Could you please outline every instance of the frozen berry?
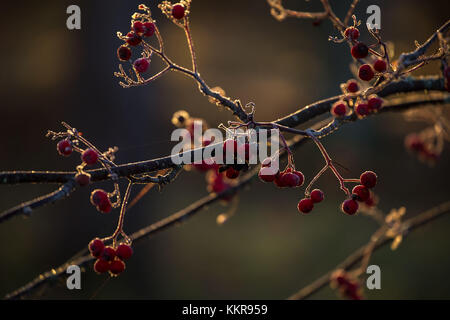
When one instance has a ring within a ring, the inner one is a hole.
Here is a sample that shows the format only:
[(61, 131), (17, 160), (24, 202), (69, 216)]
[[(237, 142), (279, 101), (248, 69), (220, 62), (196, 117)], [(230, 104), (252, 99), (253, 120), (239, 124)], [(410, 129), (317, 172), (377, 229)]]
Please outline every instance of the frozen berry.
[(76, 183), (80, 186), (86, 186), (90, 184), (90, 180), (91, 176), (90, 174), (84, 172), (80, 172), (75, 175), (75, 179)]
[(387, 64), (385, 60), (381, 59), (378, 59), (374, 62), (373, 67), (377, 72), (385, 72), (387, 68)]
[(122, 45), (124, 46), (120, 46), (117, 50), (117, 56), (119, 60), (124, 61), (128, 61), (131, 57), (132, 53), (130, 48), (128, 46)]
[(92, 256), (98, 258), (102, 253), (105, 247), (103, 241), (98, 238), (95, 238), (90, 242), (88, 247), (90, 252)]
[(342, 207), (341, 208), (343, 212), (347, 214), (352, 215), (356, 213), (358, 209), (358, 204), (355, 200), (351, 199), (347, 199), (342, 203)]
[(361, 42), (356, 43), (351, 49), (351, 53), (354, 58), (357, 59), (362, 59), (368, 56), (368, 46)]
[(319, 189), (315, 189), (311, 191), (310, 196), (311, 199), (314, 203), (318, 203), (323, 201), (324, 199), (324, 193)]
[(127, 260), (128, 259), (132, 256), (133, 252), (133, 250), (131, 247), (131, 246), (124, 244), (120, 244), (116, 250), (116, 255), (119, 259), (123, 260)]
[(239, 171), (234, 169), (235, 168), (229, 167), (226, 171), (226, 177), (230, 179), (234, 179), (238, 177), (240, 173)]
[(99, 259), (95, 261), (94, 267), (94, 271), (100, 274), (104, 273), (108, 271), (109, 271), (110, 266), (110, 262)]
[(298, 204), (298, 211), (305, 214), (311, 212), (314, 206), (314, 203), (312, 199), (308, 198), (303, 198), (305, 199), (301, 199)]
[(103, 213), (107, 213), (111, 211), (112, 207), (112, 206), (107, 193), (103, 190), (99, 189), (96, 189), (92, 191), (91, 195), (90, 200), (93, 205), (97, 207), (98, 210)]
[(126, 41), (129, 45), (134, 46), (136, 46), (140, 44), (142, 40), (142, 39), (139, 35), (132, 31), (130, 31), (127, 35), (127, 39)]
[(358, 72), (358, 75), (360, 79), (366, 81), (370, 81), (374, 76), (374, 72), (371, 66), (367, 64), (363, 64), (365, 65), (361, 65)]
[(146, 58), (138, 58), (140, 59), (136, 59), (133, 65), (134, 65), (134, 67), (138, 73), (143, 73), (147, 71), (150, 63), (149, 64), (149, 60)]
[(360, 177), (361, 184), (370, 189), (371, 188), (375, 187), (375, 186), (377, 182), (377, 175), (372, 171), (367, 171), (363, 173), (362, 173)]
[(356, 114), (360, 116), (367, 116), (365, 115), (369, 114), (369, 105), (367, 103), (361, 102), (356, 105), (355, 110)]
[(345, 101), (341, 100), (339, 100), (332, 105), (331, 109), (331, 113), (336, 117), (340, 117), (344, 116), (347, 112), (347, 105)]
[(358, 199), (357, 200), (365, 202), (370, 196), (370, 190), (363, 185), (356, 185), (352, 190), (352, 194), (353, 194), (357, 195)]
[(98, 153), (94, 150), (89, 148), (89, 149), (84, 150), (81, 156), (82, 161), (88, 165), (93, 165), (97, 162), (99, 157)]
[(145, 31), (144, 36), (147, 37), (151, 37), (154, 33), (156, 29), (155, 24), (151, 22), (146, 22), (145, 24), (144, 22)]
[(133, 27), (134, 32), (140, 36), (141, 36), (145, 33), (146, 29), (144, 25), (145, 24), (140, 21), (135, 21), (133, 24), (132, 29)]
[(262, 167), (259, 172), (258, 175), (261, 181), (262, 180), (264, 182), (273, 182), (275, 179), (278, 173), (278, 170), (273, 169), (275, 168), (267, 167)]
[(344, 32), (345, 37), (349, 38), (350, 39), (354, 40), (358, 39), (360, 34), (358, 29), (355, 27), (348, 27)]
[(124, 271), (125, 269), (125, 264), (123, 261), (119, 260), (115, 260), (113, 261), (112, 261), (109, 267), (109, 270), (112, 275), (118, 275)]
[(288, 186), (285, 184), (285, 180), (281, 178), (283, 177), (285, 173), (283, 172), (279, 172), (281, 173), (278, 173), (273, 181), (276, 186), (280, 188), (284, 188)]
[(373, 111), (378, 110), (382, 107), (383, 101), (383, 100), (376, 95), (370, 95), (368, 99), (368, 104), (370, 111)]
[(297, 187), (299, 187), (303, 185), (305, 178), (302, 172), (298, 171), (293, 171), (292, 173), (298, 176), (299, 180), (298, 181)]
[(107, 247), (105, 247), (101, 254), (99, 258), (102, 260), (107, 261), (113, 261), (116, 256), (116, 252), (115, 249), (109, 246)]
[(352, 80), (348, 80), (346, 84), (347, 91), (353, 93), (357, 92), (359, 89), (358, 83), (355, 80), (351, 79)]
[(299, 176), (291, 172), (286, 172), (286, 173), (282, 175), (281, 180), (282, 180), (282, 184), (288, 187), (297, 187), (299, 184), (299, 180), (300, 180)]
[(178, 3), (174, 5), (173, 4), (172, 11), (172, 16), (176, 19), (180, 20), (181, 19), (185, 16), (185, 9), (183, 5)]
[(73, 149), (72, 144), (70, 140), (65, 139), (60, 141), (59, 141), (57, 145), (57, 149), (60, 155), (67, 156), (69, 156), (73, 151)]

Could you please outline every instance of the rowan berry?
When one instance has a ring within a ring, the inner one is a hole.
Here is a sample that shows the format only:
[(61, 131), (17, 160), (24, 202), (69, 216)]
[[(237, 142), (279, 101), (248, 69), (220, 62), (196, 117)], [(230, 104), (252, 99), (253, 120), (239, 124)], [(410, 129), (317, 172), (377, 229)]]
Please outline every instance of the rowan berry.
[(349, 27), (345, 29), (344, 33), (345, 37), (350, 38), (348, 39), (354, 40), (358, 39), (360, 34), (359, 30), (355, 27)]
[(128, 259), (132, 256), (133, 252), (133, 250), (131, 247), (131, 246), (125, 244), (121, 244), (117, 247), (116, 251), (116, 255), (119, 259), (123, 260), (127, 260)]
[(240, 171), (236, 170), (232, 167), (229, 167), (226, 171), (226, 177), (230, 179), (234, 179), (238, 177), (240, 173)]
[(358, 209), (358, 204), (355, 200), (351, 199), (346, 199), (342, 204), (341, 208), (343, 212), (349, 215), (352, 215), (356, 213)]
[(90, 198), (91, 203), (101, 212), (106, 213), (110, 212), (112, 208), (108, 195), (104, 190), (100, 189), (96, 189), (92, 191)]
[(300, 200), (297, 207), (299, 212), (307, 214), (305, 213), (307, 213), (311, 212), (314, 207), (314, 203), (312, 199), (308, 198), (305, 198)]
[(365, 65), (361, 65), (358, 72), (358, 75), (360, 79), (366, 81), (370, 81), (374, 76), (374, 72), (371, 66), (367, 64), (363, 64)]
[(283, 172), (279, 172), (275, 177), (275, 179), (273, 181), (276, 186), (280, 188), (284, 188), (288, 186), (285, 184), (285, 180), (281, 178), (283, 177), (285, 173)]
[(173, 4), (172, 11), (172, 15), (175, 19), (179, 20), (183, 18), (185, 15), (185, 9), (183, 5), (178, 3), (174, 5)]
[(361, 184), (370, 189), (374, 187), (376, 187), (375, 186), (377, 182), (377, 175), (372, 171), (365, 171), (365, 172), (361, 174), (360, 178)]
[(88, 247), (90, 252), (92, 256), (98, 258), (102, 253), (105, 247), (103, 241), (98, 238), (95, 238), (90, 242)]
[(358, 83), (355, 80), (351, 79), (352, 80), (348, 80), (346, 84), (347, 91), (353, 93), (357, 92), (359, 89)]
[(110, 266), (110, 262), (99, 259), (95, 261), (94, 267), (94, 271), (100, 274), (104, 273), (108, 271), (109, 271)]
[(65, 139), (60, 141), (59, 141), (57, 145), (57, 150), (60, 155), (65, 156), (69, 156), (73, 151), (73, 149), (71, 141), (67, 139)]
[(144, 22), (145, 31), (144, 36), (147, 37), (151, 37), (154, 33), (156, 29), (156, 27), (154, 23), (150, 22), (146, 22), (145, 24)]
[(105, 247), (101, 254), (99, 258), (102, 260), (107, 261), (113, 261), (116, 256), (116, 250), (112, 247), (109, 246)]
[(382, 106), (383, 102), (383, 100), (376, 95), (370, 95), (368, 99), (368, 104), (370, 112), (371, 111), (379, 110)]
[(140, 44), (142, 40), (142, 39), (139, 35), (132, 31), (130, 31), (127, 35), (127, 39), (126, 41), (129, 45), (134, 46), (136, 46)]
[(131, 57), (132, 53), (131, 49), (127, 46), (125, 45), (121, 45), (117, 50), (117, 56), (119, 60), (124, 61), (128, 61)]
[(324, 192), (319, 189), (315, 189), (311, 191), (310, 196), (311, 200), (315, 203), (319, 203), (323, 201), (324, 199)]
[(123, 261), (119, 260), (115, 260), (110, 263), (109, 270), (112, 275), (116, 276), (123, 272), (125, 269), (125, 264)]
[(147, 71), (150, 63), (149, 64), (149, 60), (146, 58), (140, 58), (136, 59), (133, 65), (134, 65), (134, 67), (138, 73), (143, 73)]
[(85, 150), (84, 150), (81, 156), (82, 161), (88, 165), (94, 165), (98, 160), (99, 156), (97, 152), (94, 150), (89, 148)]
[(298, 175), (291, 172), (287, 172), (283, 174), (281, 178), (282, 182), (282, 184), (288, 187), (296, 187), (299, 185), (299, 181), (300, 179)]
[(87, 173), (83, 172), (80, 172), (75, 175), (75, 179), (76, 183), (80, 186), (85, 186), (90, 184), (90, 181), (91, 175)]
[(352, 190), (352, 194), (354, 194), (358, 197), (357, 198), (356, 200), (364, 202), (365, 201), (370, 198), (370, 190), (363, 185), (356, 185)]
[(299, 179), (298, 182), (297, 187), (299, 187), (303, 185), (305, 178), (302, 172), (296, 170), (292, 172), (293, 174), (297, 175)]
[(274, 170), (273, 168), (269, 167), (262, 167), (259, 172), (258, 175), (261, 181), (262, 180), (264, 182), (273, 182), (276, 178), (276, 177), (279, 172), (278, 170)]
[(366, 103), (361, 102), (356, 105), (355, 110), (356, 114), (360, 116), (365, 116), (369, 114), (369, 105)]
[(356, 59), (362, 59), (368, 56), (368, 46), (361, 42), (357, 42), (351, 49), (351, 52), (352, 56)]
[(385, 72), (387, 68), (387, 64), (385, 60), (381, 59), (378, 59), (374, 62), (373, 67), (377, 72)]
[(144, 25), (145, 24), (140, 21), (135, 21), (133, 24), (132, 28), (137, 35), (142, 36), (146, 31), (146, 29)]
[(331, 109), (331, 113), (336, 117), (340, 117), (344, 116), (347, 112), (347, 104), (345, 101), (341, 100), (339, 100), (332, 105)]

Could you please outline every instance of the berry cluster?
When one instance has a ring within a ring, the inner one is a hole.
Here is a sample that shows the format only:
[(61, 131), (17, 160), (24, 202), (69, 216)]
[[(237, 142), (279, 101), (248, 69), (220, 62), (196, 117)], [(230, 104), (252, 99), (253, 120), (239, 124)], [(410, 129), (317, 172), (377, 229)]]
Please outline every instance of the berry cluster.
[(111, 276), (117, 276), (124, 271), (126, 266), (124, 261), (129, 259), (133, 253), (133, 249), (127, 244), (119, 244), (116, 248), (111, 246), (105, 246), (104, 241), (98, 238), (95, 238), (90, 242), (88, 247), (90, 252), (93, 257), (98, 258), (94, 264), (94, 271), (100, 274), (105, 273), (109, 271)]
[(330, 284), (333, 289), (338, 289), (341, 295), (346, 298), (354, 300), (361, 300), (363, 299), (361, 286), (358, 280), (352, 277), (346, 272), (341, 269), (335, 271), (332, 275)]
[(349, 215), (354, 215), (358, 210), (359, 206), (358, 202), (362, 202), (371, 207), (374, 203), (374, 197), (370, 189), (374, 188), (377, 182), (377, 175), (372, 171), (366, 171), (362, 173), (359, 180), (360, 184), (355, 186), (352, 190), (351, 196), (343, 202), (341, 206), (341, 210), (345, 213)]
[(303, 185), (305, 179), (303, 173), (299, 171), (297, 171), (292, 163), (289, 163), (283, 171), (280, 171), (278, 165), (274, 160), (270, 158), (266, 158), (262, 163), (258, 175), (261, 181), (266, 182), (273, 182), (277, 187), (282, 188), (292, 188), (299, 187)]
[(300, 200), (297, 207), (299, 212), (306, 214), (312, 211), (315, 203), (319, 203), (323, 201), (324, 199), (324, 192), (319, 189), (315, 189), (313, 190), (312, 190), (309, 196), (304, 198)]
[[(331, 114), (336, 118), (340, 118), (344, 117), (349, 114), (349, 111), (352, 110), (359, 117), (364, 117), (372, 113), (376, 113), (382, 108), (383, 104), (383, 100), (374, 94), (365, 99), (358, 98), (358, 99), (345, 98), (341, 100), (336, 101), (332, 106), (330, 110)], [(349, 88), (349, 86), (353, 89), (354, 87), (353, 82), (349, 82), (351, 83), (345, 88)]]

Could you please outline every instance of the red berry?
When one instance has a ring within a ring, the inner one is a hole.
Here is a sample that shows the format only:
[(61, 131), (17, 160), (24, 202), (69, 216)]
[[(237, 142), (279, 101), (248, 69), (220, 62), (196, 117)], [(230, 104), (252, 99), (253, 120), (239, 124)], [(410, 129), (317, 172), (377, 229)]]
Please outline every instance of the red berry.
[(362, 173), (360, 177), (361, 184), (370, 189), (374, 187), (376, 187), (375, 186), (377, 182), (377, 175), (372, 171), (367, 171), (363, 173)]
[(93, 165), (97, 162), (99, 157), (97, 152), (94, 150), (89, 148), (89, 149), (84, 150), (81, 156), (82, 161), (88, 165)]
[(234, 179), (238, 177), (240, 173), (239, 171), (234, 169), (235, 168), (229, 167), (226, 171), (226, 177), (230, 179)]
[(365, 115), (369, 114), (369, 105), (366, 103), (358, 103), (355, 108), (355, 111), (357, 115), (362, 116), (367, 116)]
[(351, 199), (347, 199), (342, 203), (342, 207), (341, 208), (343, 212), (347, 214), (352, 215), (356, 213), (358, 209), (358, 204), (355, 200)]
[(341, 100), (339, 100), (332, 105), (331, 109), (331, 113), (336, 117), (340, 117), (344, 116), (347, 112), (347, 105), (345, 101)]
[(323, 201), (324, 199), (324, 193), (319, 189), (314, 189), (313, 191), (312, 189), (310, 196), (311, 200), (315, 203), (319, 203)]
[(185, 14), (185, 9), (183, 5), (178, 3), (174, 5), (173, 4), (172, 11), (172, 15), (175, 19), (179, 19), (178, 20), (183, 18)]
[(281, 180), (282, 180), (282, 184), (288, 187), (297, 187), (299, 184), (299, 180), (300, 180), (299, 176), (295, 174), (290, 172), (286, 172), (286, 173), (282, 175)]
[(75, 179), (76, 183), (80, 186), (86, 186), (90, 184), (90, 181), (91, 175), (87, 173), (82, 172), (75, 174)]
[(357, 200), (365, 202), (370, 196), (370, 190), (363, 185), (356, 185), (352, 190), (352, 194), (354, 194), (358, 196), (358, 198)]
[(374, 72), (371, 66), (367, 64), (363, 64), (365, 65), (360, 66), (359, 70), (358, 75), (360, 79), (366, 81), (370, 81), (374, 76)]
[(139, 35), (132, 31), (130, 31), (127, 35), (127, 39), (126, 41), (129, 45), (134, 46), (136, 46), (140, 44), (142, 40), (142, 39)]
[(385, 72), (387, 68), (387, 62), (382, 59), (378, 59), (374, 62), (373, 67), (377, 72)]
[(121, 273), (125, 270), (125, 264), (123, 261), (119, 260), (115, 260), (113, 261), (112, 261), (109, 267), (109, 270), (112, 275), (117, 275)]
[(292, 173), (298, 176), (299, 180), (298, 181), (297, 187), (299, 187), (303, 185), (305, 179), (303, 173), (299, 171), (293, 171)]
[(147, 71), (150, 63), (149, 63), (148, 59), (144, 58), (138, 58), (140, 59), (136, 59), (133, 65), (134, 65), (134, 67), (138, 73), (143, 73)]
[(227, 159), (229, 156), (233, 159), (234, 159), (237, 151), (237, 147), (238, 145), (236, 140), (232, 139), (228, 139), (224, 142), (223, 147), (223, 155), (224, 163), (226, 163)]
[(262, 180), (264, 182), (273, 182), (275, 179), (279, 171), (274, 169), (270, 167), (262, 167), (259, 172), (258, 175), (261, 181)]
[(277, 174), (273, 182), (277, 187), (282, 188), (287, 187), (286, 183), (285, 185), (285, 180), (281, 178), (283, 177), (285, 173), (283, 172), (279, 172), (281, 173)]
[(145, 24), (144, 22), (145, 31), (144, 36), (147, 37), (151, 37), (154, 33), (156, 29), (155, 24), (151, 22), (146, 22)]
[(99, 258), (102, 260), (107, 261), (113, 261), (116, 256), (116, 252), (115, 249), (109, 246), (107, 247), (105, 247), (101, 254)]
[(307, 214), (305, 213), (307, 213), (311, 212), (314, 207), (314, 203), (312, 199), (308, 198), (305, 198), (300, 200), (297, 207), (299, 212)]
[(94, 271), (100, 274), (107, 272), (108, 271), (109, 271), (110, 266), (110, 262), (99, 259), (95, 261), (94, 267)]
[(360, 34), (358, 29), (354, 27), (348, 27), (344, 32), (345, 37), (349, 38), (350, 39), (354, 40), (358, 39)]
[(368, 99), (368, 104), (370, 111), (378, 110), (382, 107), (383, 101), (383, 100), (376, 95), (370, 95)]
[(133, 24), (132, 29), (133, 27), (134, 32), (140, 36), (142, 36), (146, 31), (146, 29), (144, 25), (145, 24), (140, 21), (135, 21)]
[(97, 208), (101, 213), (109, 213), (112, 209), (112, 205), (110, 201), (106, 202), (103, 202), (98, 205)]
[(105, 247), (103, 241), (98, 238), (95, 238), (90, 242), (88, 247), (90, 252), (92, 256), (98, 258), (102, 253)]
[(358, 83), (355, 80), (351, 79), (352, 80), (348, 80), (346, 85), (348, 93), (349, 92), (354, 93), (358, 91), (359, 89)]
[(131, 50), (128, 46), (122, 45), (124, 46), (120, 46), (117, 50), (117, 56), (119, 60), (124, 61), (128, 61), (130, 58), (132, 54)]
[(368, 53), (368, 46), (361, 42), (356, 43), (351, 49), (351, 53), (354, 58), (357, 59), (361, 59), (367, 57)]
[(68, 156), (72, 153), (73, 149), (72, 144), (70, 140), (65, 139), (60, 141), (59, 141), (57, 145), (57, 149), (60, 155), (67, 156)]
[(96, 206), (99, 211), (103, 213), (107, 213), (111, 211), (112, 207), (112, 206), (107, 193), (103, 190), (99, 189), (95, 189), (91, 194), (90, 200), (93, 205)]
[(133, 252), (133, 250), (131, 247), (131, 246), (124, 244), (120, 244), (116, 250), (116, 255), (119, 259), (123, 260), (127, 260), (128, 259), (132, 256)]

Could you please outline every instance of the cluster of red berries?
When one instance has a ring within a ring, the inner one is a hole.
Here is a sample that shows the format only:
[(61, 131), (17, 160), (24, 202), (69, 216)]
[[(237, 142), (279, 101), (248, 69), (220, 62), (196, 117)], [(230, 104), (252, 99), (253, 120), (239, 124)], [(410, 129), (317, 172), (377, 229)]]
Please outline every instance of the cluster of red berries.
[(299, 212), (304, 214), (308, 213), (312, 211), (315, 203), (319, 203), (323, 201), (324, 199), (324, 192), (319, 189), (316, 189), (312, 190), (309, 196), (304, 198), (300, 200), (297, 207)]
[(357, 279), (353, 279), (343, 270), (337, 270), (332, 274), (331, 279), (331, 283), (330, 283), (333, 288), (337, 288), (343, 297), (354, 300), (363, 300), (362, 291), (359, 281)]
[(364, 64), (360, 66), (358, 73), (359, 78), (364, 81), (368, 81), (372, 80), (375, 75), (375, 71), (379, 73), (384, 73), (387, 69), (387, 64), (385, 60), (383, 59), (376, 59), (373, 64), (372, 66), (369, 64)]
[(405, 136), (405, 147), (410, 151), (416, 154), (421, 160), (428, 161), (432, 162), (432, 163), (437, 161), (439, 157), (439, 153), (438, 153), (433, 149), (431, 144), (425, 142), (423, 138), (418, 134), (413, 133)]
[(109, 246), (105, 246), (104, 242), (97, 237), (90, 242), (88, 247), (90, 252), (93, 257), (98, 258), (94, 264), (94, 271), (100, 274), (105, 273), (109, 271), (111, 276), (116, 276), (123, 272), (126, 266), (124, 261), (130, 258), (133, 253), (133, 249), (129, 245), (125, 244), (121, 244), (116, 248)]
[[(357, 116), (362, 117), (366, 116), (372, 113), (378, 112), (381, 108), (383, 104), (383, 100), (374, 94), (368, 97), (367, 100), (363, 100), (359, 99), (353, 104), (353, 109)], [(340, 100), (335, 102), (332, 106), (330, 111), (332, 115), (339, 118), (346, 116), (349, 110), (349, 104), (344, 100)], [(354, 87), (353, 82), (350, 82), (350, 84), (347, 84), (347, 91), (349, 87)]]
[(273, 182), (277, 187), (281, 188), (285, 188), (290, 187), (290, 188), (299, 187), (303, 185), (305, 179), (303, 173), (294, 169), (290, 166), (288, 166), (281, 172), (278, 167), (271, 158), (266, 158), (262, 163), (258, 175), (261, 181), (266, 182)]
[(344, 201), (341, 206), (341, 210), (345, 213), (349, 215), (354, 215), (358, 211), (359, 207), (358, 202), (362, 202), (371, 207), (374, 203), (374, 197), (370, 189), (374, 188), (377, 182), (377, 175), (372, 171), (366, 171), (360, 175), (360, 184), (356, 186), (352, 189), (352, 193), (350, 198)]
[(99, 212), (104, 213), (108, 213), (110, 212), (112, 208), (112, 204), (110, 200), (109, 196), (107, 192), (101, 189), (96, 189), (92, 191), (90, 198), (91, 203), (96, 207)]

